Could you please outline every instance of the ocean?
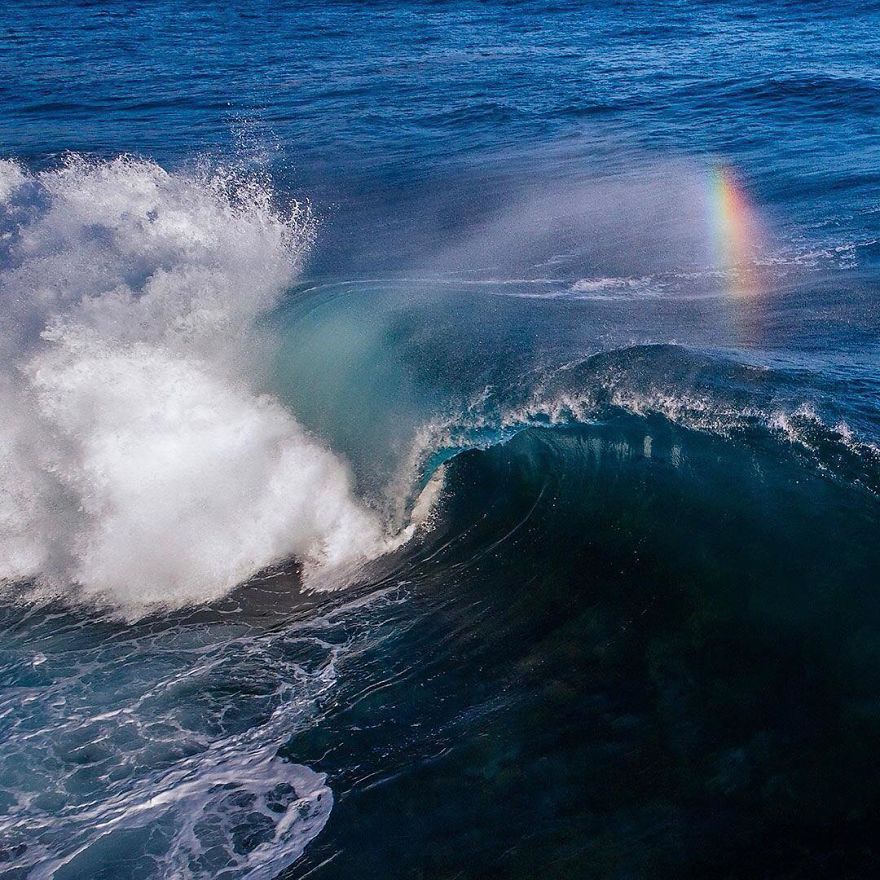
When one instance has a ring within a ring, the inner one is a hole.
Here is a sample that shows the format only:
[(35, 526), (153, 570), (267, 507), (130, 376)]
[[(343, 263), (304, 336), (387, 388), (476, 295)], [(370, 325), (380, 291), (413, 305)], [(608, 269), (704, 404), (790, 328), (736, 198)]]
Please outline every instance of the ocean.
[(10, 880), (465, 878), (809, 878), (874, 876), (880, 856), (880, 229), (880, 4), (850, 0), (415, 2), (30, 2), (7, 3), (0, 13), (0, 873)]

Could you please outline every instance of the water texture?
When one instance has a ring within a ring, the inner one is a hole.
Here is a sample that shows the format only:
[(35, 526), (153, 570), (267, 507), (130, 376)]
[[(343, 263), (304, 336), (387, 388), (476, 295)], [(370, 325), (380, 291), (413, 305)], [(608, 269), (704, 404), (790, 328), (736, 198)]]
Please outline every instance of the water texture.
[(880, 713), (880, 5), (863, 2), (626, 2), (100, 3), (10, 3), (0, 11), (0, 872), (2, 878), (603, 878), (871, 877), (878, 859)]

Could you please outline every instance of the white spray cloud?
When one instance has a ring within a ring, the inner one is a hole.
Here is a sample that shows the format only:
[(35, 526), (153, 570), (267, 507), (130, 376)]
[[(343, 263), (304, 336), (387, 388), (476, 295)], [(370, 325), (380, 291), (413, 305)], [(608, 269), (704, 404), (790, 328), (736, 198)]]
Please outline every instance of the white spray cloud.
[(387, 548), (379, 519), (354, 497), (345, 464), (306, 433), (276, 399), (258, 391), (268, 347), (256, 324), (290, 282), (311, 239), (312, 225), (304, 211), (279, 212), (266, 185), (225, 175), (171, 175), (152, 162), (126, 158), (100, 163), (74, 158), (58, 169), (31, 175), (12, 162), (0, 162), (0, 407), (0, 582), (33, 581), (38, 592), (68, 592), (115, 603), (132, 613), (155, 604), (178, 605), (214, 599), (272, 562), (295, 554), (311, 573), (352, 565)]

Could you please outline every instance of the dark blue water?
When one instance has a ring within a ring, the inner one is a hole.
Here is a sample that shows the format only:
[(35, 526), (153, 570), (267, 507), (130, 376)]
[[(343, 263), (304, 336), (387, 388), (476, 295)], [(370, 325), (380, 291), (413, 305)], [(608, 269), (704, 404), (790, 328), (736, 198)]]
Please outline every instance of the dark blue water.
[(880, 4), (854, 2), (156, 3), (14, 3), (0, 11), (0, 872), (8, 878), (792, 878), (872, 876), (878, 862), (880, 674)]

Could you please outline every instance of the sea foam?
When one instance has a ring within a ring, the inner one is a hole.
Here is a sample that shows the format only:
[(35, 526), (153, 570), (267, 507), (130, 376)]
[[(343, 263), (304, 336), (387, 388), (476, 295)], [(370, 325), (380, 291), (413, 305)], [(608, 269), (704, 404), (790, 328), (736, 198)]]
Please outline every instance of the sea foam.
[(170, 174), (153, 162), (124, 157), (99, 163), (72, 156), (59, 168), (32, 174), (11, 161), (0, 163), (0, 401), (5, 418), (0, 425), (0, 582), (27, 585), (28, 594), (56, 594), (113, 603), (132, 615), (156, 605), (173, 606), (215, 599), (270, 563), (295, 555), (310, 576), (373, 556), (387, 548), (380, 519), (355, 497), (346, 464), (304, 431), (289, 411), (263, 389), (271, 343), (259, 322), (291, 284), (313, 237), (313, 222), (298, 204), (281, 210), (266, 182), (223, 172)]

